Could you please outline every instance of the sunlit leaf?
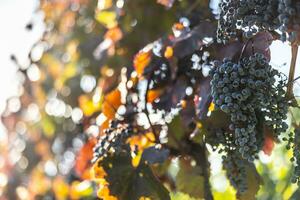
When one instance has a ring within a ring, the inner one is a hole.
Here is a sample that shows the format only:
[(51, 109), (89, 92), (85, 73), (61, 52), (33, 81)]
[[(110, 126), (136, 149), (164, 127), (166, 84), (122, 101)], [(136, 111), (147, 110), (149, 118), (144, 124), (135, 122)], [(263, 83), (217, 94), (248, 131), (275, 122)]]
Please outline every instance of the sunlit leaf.
[(118, 108), (121, 104), (121, 92), (117, 89), (114, 90), (106, 95), (105, 96), (102, 105), (102, 111), (107, 118), (109, 119), (113, 119)]
[(180, 169), (176, 177), (176, 186), (179, 191), (186, 193), (193, 197), (199, 198), (203, 198), (204, 196), (203, 186), (204, 184), (204, 178), (202, 175), (202, 169), (198, 166), (192, 166), (190, 160), (184, 161), (182, 159), (182, 162), (180, 162)]
[(139, 53), (135, 55), (133, 62), (133, 64), (138, 75), (141, 76), (143, 74), (145, 67), (147, 67), (151, 60), (151, 57), (152, 55), (150, 51), (144, 52), (146, 51), (140, 51)]
[(119, 41), (122, 37), (122, 32), (120, 28), (118, 27), (114, 27), (110, 29), (106, 32), (106, 33), (104, 37), (107, 38), (108, 38), (114, 42), (115, 42)]
[(99, 11), (96, 15), (96, 20), (100, 23), (107, 27), (107, 28), (111, 28), (117, 25), (117, 21), (116, 20), (117, 16), (115, 12), (113, 11)]
[(173, 55), (173, 48), (171, 46), (167, 46), (165, 52), (164, 53), (164, 57), (168, 59), (172, 57)]
[(163, 89), (151, 89), (153, 90), (149, 90), (147, 94), (147, 102), (151, 103), (161, 95), (163, 91)]
[(73, 181), (75, 182), (72, 182), (70, 190), (71, 199), (78, 199), (91, 196), (93, 192), (93, 190), (91, 182), (87, 181), (81, 181), (83, 182), (77, 181)]
[(136, 168), (139, 164), (141, 160), (143, 151), (148, 148), (154, 145), (155, 137), (153, 133), (152, 132), (148, 132), (148, 133), (137, 135), (131, 136), (133, 137), (128, 138), (127, 143), (129, 143), (131, 150), (133, 151), (137, 150), (137, 154), (133, 156), (132, 161), (132, 165)]
[(173, 193), (172, 191), (171, 196), (171, 200), (199, 200), (201, 199), (191, 197), (187, 194), (180, 192)]
[[(98, 111), (100, 111), (101, 107), (101, 104), (99, 103), (94, 103), (92, 99), (92, 98), (87, 95), (81, 95), (78, 100), (79, 100), (79, 104), (81, 109), (82, 109), (83, 114), (86, 116), (90, 116), (94, 113)], [(103, 105), (102, 106), (103, 108)]]
[(106, 179), (108, 183), (109, 190), (112, 195), (117, 197), (120, 199), (125, 199), (138, 200), (142, 197), (147, 197), (151, 199), (159, 199), (170, 200), (169, 193), (163, 186), (156, 178), (149, 167), (145, 165), (141, 165), (135, 169), (131, 164), (131, 160), (130, 156), (121, 155), (112, 158), (108, 158), (100, 163), (102, 167), (103, 167), (107, 174)]
[(77, 155), (75, 163), (75, 167), (74, 168), (77, 174), (78, 175), (82, 177), (84, 175), (84, 171), (88, 169), (91, 165), (91, 161), (93, 157), (93, 147), (94, 147), (96, 143), (96, 139), (93, 138), (89, 140), (88, 141), (80, 150)]
[(58, 199), (67, 199), (67, 197), (69, 193), (69, 185), (64, 181), (63, 177), (56, 177), (53, 182), (53, 185), (52, 186), (57, 200)]

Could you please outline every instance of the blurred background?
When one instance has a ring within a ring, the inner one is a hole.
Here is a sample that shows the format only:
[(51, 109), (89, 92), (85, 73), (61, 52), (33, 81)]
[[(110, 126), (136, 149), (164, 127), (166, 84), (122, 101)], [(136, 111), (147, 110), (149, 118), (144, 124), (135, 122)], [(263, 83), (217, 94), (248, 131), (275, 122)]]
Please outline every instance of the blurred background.
[[(122, 67), (129, 67), (134, 54), (148, 43), (158, 38), (178, 20), (177, 14), (188, 7), (183, 3), (177, 8), (167, 10), (164, 6), (158, 4), (154, 1), (142, 1), (136, 5), (129, 2), (126, 6), (123, 0), (111, 1), (68, 0), (64, 1), (30, 0), (0, 0), (0, 112), (2, 116), (0, 134), (0, 200), (12, 199), (93, 199), (95, 194), (93, 182), (89, 178), (85, 166), (91, 158), (89, 135), (97, 133), (96, 125), (102, 120), (98, 117), (88, 128), (89, 120), (99, 110), (97, 104), (103, 92), (116, 84), (116, 77)], [(284, 146), (277, 145), (271, 156), (260, 154), (260, 162), (256, 162), (259, 173), (263, 175), (265, 186), (260, 188), (259, 199), (288, 199), (297, 188), (288, 184), (291, 171), (291, 167), (288, 163), (291, 152), (287, 152)], [(209, 156), (216, 164), (211, 166), (213, 187), (215, 195), (226, 199), (233, 199), (233, 193), (222, 169), (220, 156), (213, 153)], [(277, 40), (271, 47), (271, 62), (274, 67), (287, 74), (291, 57), (290, 46)], [(300, 80), (295, 83), (294, 91), (296, 96), (300, 96)], [(123, 33), (116, 27), (117, 20), (126, 13), (126, 17), (121, 18)], [(298, 56), (296, 75), (300, 75), (300, 60)], [(156, 16), (161, 20), (159, 25), (150, 16)], [(143, 16), (145, 6), (149, 10), (148, 17)], [(211, 1), (211, 8), (216, 9), (217, 1)], [(81, 121), (83, 116), (87, 116), (87, 121)], [(300, 117), (299, 113), (294, 113), (295, 117)], [(101, 86), (104, 90), (97, 89)], [(115, 44), (121, 40), (120, 44)]]

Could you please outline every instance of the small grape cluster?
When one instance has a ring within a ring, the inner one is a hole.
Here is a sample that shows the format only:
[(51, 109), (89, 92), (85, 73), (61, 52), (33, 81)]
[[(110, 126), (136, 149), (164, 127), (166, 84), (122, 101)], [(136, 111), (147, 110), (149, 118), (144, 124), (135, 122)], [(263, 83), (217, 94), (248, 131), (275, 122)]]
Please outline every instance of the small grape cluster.
[(104, 130), (104, 135), (100, 136), (98, 142), (95, 146), (93, 150), (94, 151), (93, 158), (93, 162), (97, 161), (100, 158), (108, 156), (109, 153), (119, 153), (123, 151), (124, 149), (129, 151), (129, 148), (127, 144), (126, 146), (126, 141), (132, 134), (132, 128), (127, 123), (123, 123), (118, 120), (112, 120), (110, 123), (109, 128)]
[(278, 15), (277, 8), (278, 4), (278, 0), (223, 0), (220, 4), (220, 17), (218, 27), (217, 35), (220, 41), (225, 42), (232, 38), (235, 38), (237, 34), (236, 29), (244, 30), (244, 37), (249, 38), (258, 32), (262, 30), (274, 30), (278, 27), (279, 21), (277, 17)]
[(285, 98), (286, 93), (284, 89), (285, 84), (286, 86), (286, 81), (281, 75), (281, 79), (279, 80), (277, 85), (273, 85), (273, 88), (270, 88), (270, 93), (274, 95), (273, 98), (270, 98), (268, 103), (265, 104), (266, 108), (262, 110), (262, 113), (265, 118), (265, 123), (267, 126), (272, 128), (276, 136), (278, 137), (281, 133), (286, 131), (288, 127), (287, 123), (284, 121), (287, 119), (288, 105), (286, 97)]
[(230, 116), (231, 123), (228, 129), (234, 133), (234, 143), (242, 157), (250, 162), (254, 160), (263, 143), (263, 142), (259, 140), (263, 140), (262, 134), (258, 129), (259, 120), (263, 120), (265, 124), (271, 127), (277, 133), (284, 132), (288, 125), (283, 121), (286, 119), (287, 109), (287, 103), (285, 103), (284, 88), (285, 84), (284, 80), (276, 81), (276, 77), (281, 77), (280, 73), (271, 67), (264, 56), (257, 53), (249, 57), (243, 58), (238, 64), (228, 59), (224, 59), (223, 63), (211, 71), (212, 79), (211, 84), (213, 101), (216, 107), (219, 108)]
[(247, 164), (244, 159), (241, 158), (239, 154), (234, 151), (229, 151), (226, 156), (223, 156), (223, 168), (225, 169), (226, 173), (227, 176), (232, 186), (236, 189), (239, 194), (244, 193), (247, 189), (247, 181), (246, 166)]
[(233, 150), (234, 150), (235, 145), (233, 144), (234, 140), (233, 135), (231, 132), (228, 132), (222, 128), (210, 127), (207, 128), (208, 134), (206, 134), (205, 141), (209, 144), (211, 145), (213, 151), (217, 151), (218, 149), (218, 153), (227, 152)]
[(295, 31), (299, 31), (300, 27), (300, 17), (296, 14), (300, 12), (300, 2), (296, 0), (279, 0), (278, 11), (280, 13), (278, 17), (280, 24), (279, 30), (282, 32), (281, 36), (281, 40), (284, 41), (288, 40), (291, 42), (295, 41), (297, 38), (297, 32)]
[(300, 128), (295, 128), (294, 133), (293, 135), (292, 131), (289, 135), (288, 143), (287, 147), (288, 149), (292, 148), (293, 152), (293, 156), (291, 159), (291, 161), (295, 163), (295, 167), (293, 175), (291, 181), (294, 183), (298, 183), (296, 184), (300, 185)]

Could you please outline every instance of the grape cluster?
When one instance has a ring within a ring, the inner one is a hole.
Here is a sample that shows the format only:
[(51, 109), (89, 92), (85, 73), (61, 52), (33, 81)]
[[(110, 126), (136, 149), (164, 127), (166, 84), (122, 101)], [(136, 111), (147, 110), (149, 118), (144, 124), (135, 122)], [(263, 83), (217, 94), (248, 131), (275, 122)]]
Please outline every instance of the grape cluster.
[(292, 131), (289, 135), (288, 146), (287, 144), (288, 149), (291, 148), (292, 148), (293, 152), (293, 156), (291, 159), (291, 161), (295, 163), (295, 167), (293, 175), (291, 181), (294, 183), (298, 183), (296, 184), (300, 185), (300, 128), (296, 128), (293, 135)]
[(279, 21), (277, 17), (278, 15), (277, 8), (278, 4), (278, 0), (223, 0), (220, 4), (220, 17), (218, 27), (217, 35), (219, 39), (225, 42), (229, 39), (236, 37), (237, 31), (235, 30), (239, 29), (244, 31), (244, 37), (248, 38), (252, 37), (256, 33), (262, 30), (274, 30), (278, 27)]
[(234, 133), (234, 143), (242, 157), (249, 161), (253, 161), (261, 147), (263, 142), (261, 141), (263, 138), (261, 131), (258, 131), (259, 120), (263, 120), (266, 125), (274, 129), (275, 133), (279, 133), (285, 131), (287, 128), (287, 124), (283, 121), (286, 119), (287, 109), (287, 105), (284, 94), (285, 94), (284, 88), (285, 84), (285, 80), (276, 81), (276, 78), (281, 76), (279, 72), (271, 67), (264, 56), (257, 53), (249, 57), (243, 58), (240, 62), (235, 63), (228, 59), (224, 59), (223, 63), (211, 71), (212, 79), (211, 84), (213, 101), (216, 107), (219, 108), (230, 116), (231, 123), (228, 129)]
[(109, 128), (104, 130), (104, 135), (100, 136), (98, 142), (95, 146), (93, 150), (94, 151), (93, 158), (93, 162), (97, 160), (102, 157), (106, 157), (109, 153), (119, 153), (124, 150), (128, 149), (129, 152), (129, 148), (125, 141), (130, 137), (132, 133), (132, 129), (128, 124), (120, 122), (119, 120), (114, 120), (110, 122)]
[(223, 156), (223, 168), (225, 169), (226, 173), (227, 176), (232, 186), (236, 189), (239, 194), (244, 193), (247, 189), (247, 179), (246, 166), (247, 164), (244, 159), (241, 158), (239, 154), (238, 154), (234, 151), (229, 151), (226, 156)]
[(284, 41), (288, 40), (291, 42), (295, 41), (297, 37), (297, 31), (300, 31), (300, 16), (296, 13), (300, 13), (300, 2), (297, 0), (223, 0), (220, 4), (220, 17), (219, 21), (217, 34), (219, 41), (225, 42), (232, 38), (235, 38), (237, 35), (237, 30), (242, 30), (245, 38), (249, 38), (256, 34), (257, 32), (262, 31), (268, 31), (281, 30), (281, 40)]

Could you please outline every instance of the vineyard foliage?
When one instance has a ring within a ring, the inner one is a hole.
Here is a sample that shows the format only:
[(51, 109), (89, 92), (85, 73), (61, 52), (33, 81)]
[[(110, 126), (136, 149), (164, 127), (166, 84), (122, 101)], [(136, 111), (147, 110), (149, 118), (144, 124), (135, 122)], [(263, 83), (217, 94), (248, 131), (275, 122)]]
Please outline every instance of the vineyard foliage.
[[(27, 199), (48, 199), (157, 200), (239, 199), (243, 200), (262, 199), (299, 199), (300, 171), (300, 115), (298, 101), (293, 92), (293, 86), (298, 78), (294, 73), (300, 36), (300, 1), (296, 0), (119, 0), (40, 0), (38, 10), (43, 12), (45, 28), (42, 38), (34, 44), (28, 56), (29, 64), (24, 67), (13, 54), (10, 59), (18, 66), (18, 75), (20, 82), (19, 95), (9, 98), (2, 120), (8, 131), (9, 143), (1, 146), (0, 173), (8, 181), (0, 183), (0, 200)], [(276, 39), (290, 45), (292, 52), (291, 64), (285, 66), (290, 72), (287, 76), (272, 67), (270, 46)], [(276, 161), (265, 163), (261, 158), (269, 159), (275, 154)], [(30, 23), (25, 27), (29, 31), (35, 28), (35, 24)], [(213, 171), (216, 167), (220, 169), (218, 175)]]

